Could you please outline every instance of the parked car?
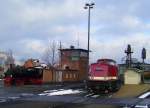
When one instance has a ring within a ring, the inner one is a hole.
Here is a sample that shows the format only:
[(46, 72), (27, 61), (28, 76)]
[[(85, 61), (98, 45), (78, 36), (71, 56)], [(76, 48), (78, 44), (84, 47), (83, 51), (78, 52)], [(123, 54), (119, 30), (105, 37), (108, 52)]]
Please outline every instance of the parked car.
[(122, 108), (150, 108), (150, 92), (147, 92), (143, 94), (138, 97), (138, 98), (143, 99), (145, 99), (141, 101), (137, 104), (133, 106), (125, 106)]
[(150, 92), (147, 92), (143, 94), (138, 97), (139, 98), (145, 99), (146, 98), (150, 98)]
[(142, 101), (136, 105), (135, 106), (134, 108), (150, 108), (150, 92), (147, 92), (143, 94), (138, 97), (138, 98), (145, 99), (147, 100)]
[(150, 108), (150, 105), (144, 104), (140, 104), (138, 105), (137, 105), (133, 108)]

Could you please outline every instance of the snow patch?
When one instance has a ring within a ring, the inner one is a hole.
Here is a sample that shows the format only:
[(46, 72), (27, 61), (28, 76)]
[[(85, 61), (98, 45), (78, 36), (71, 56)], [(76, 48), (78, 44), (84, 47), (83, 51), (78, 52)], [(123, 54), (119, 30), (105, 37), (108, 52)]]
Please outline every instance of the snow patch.
[(46, 93), (47, 93), (60, 91), (65, 90), (63, 89), (60, 89), (56, 90), (47, 90), (43, 92)]
[(34, 96), (34, 94), (30, 93), (23, 93), (19, 96), (26, 97)]
[(8, 99), (17, 99), (21, 97), (19, 97), (8, 97)]
[(6, 99), (0, 99), (0, 103), (6, 102)]
[(89, 94), (85, 95), (85, 97), (89, 97), (94, 95), (94, 93)]
[(51, 90), (43, 91), (45, 92), (38, 95), (43, 96), (55, 96), (62, 95), (73, 94), (77, 94), (83, 92), (82, 90), (74, 90), (70, 89), (64, 90), (65, 89), (61, 89), (57, 90)]
[(101, 96), (99, 95), (95, 95), (91, 96), (93, 98), (97, 98)]

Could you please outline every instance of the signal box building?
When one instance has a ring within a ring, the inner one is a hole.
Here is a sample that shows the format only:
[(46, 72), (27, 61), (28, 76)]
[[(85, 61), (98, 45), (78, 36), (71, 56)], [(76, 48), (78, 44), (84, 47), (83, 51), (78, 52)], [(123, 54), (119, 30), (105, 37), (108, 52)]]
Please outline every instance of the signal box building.
[(77, 76), (78, 76), (76, 80), (81, 81), (85, 80), (87, 78), (88, 70), (88, 50), (82, 49), (77, 49), (72, 46), (68, 49), (60, 49), (60, 66), (61, 64), (60, 68), (63, 70), (76, 70), (76, 72)]

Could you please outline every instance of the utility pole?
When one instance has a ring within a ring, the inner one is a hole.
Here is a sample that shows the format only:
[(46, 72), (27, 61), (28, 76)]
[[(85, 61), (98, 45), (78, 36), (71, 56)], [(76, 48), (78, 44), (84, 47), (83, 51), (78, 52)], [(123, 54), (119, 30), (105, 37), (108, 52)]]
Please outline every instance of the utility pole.
[(53, 41), (52, 46), (52, 66), (54, 66), (55, 62), (55, 52), (56, 46), (55, 41)]
[(60, 50), (59, 58), (59, 62), (61, 70), (62, 68), (62, 51), (61, 53), (62, 45), (60, 40), (59, 52)]
[(93, 3), (86, 3), (84, 9), (88, 9), (88, 59), (89, 59), (90, 45), (90, 22), (91, 10), (95, 4)]
[[(93, 3), (86, 3), (84, 9), (88, 9), (88, 47), (87, 45), (88, 52), (88, 56), (87, 54), (88, 58), (88, 64), (87, 73), (89, 69), (89, 59), (90, 45), (90, 22), (91, 10), (95, 4)], [(87, 74), (86, 78), (87, 76), (88, 78), (88, 73)]]

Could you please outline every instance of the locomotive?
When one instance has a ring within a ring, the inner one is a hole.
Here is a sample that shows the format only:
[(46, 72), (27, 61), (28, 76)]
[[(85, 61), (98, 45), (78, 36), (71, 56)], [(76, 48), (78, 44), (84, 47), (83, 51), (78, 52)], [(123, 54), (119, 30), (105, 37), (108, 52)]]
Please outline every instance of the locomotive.
[(98, 62), (96, 63), (94, 63), (90, 65), (88, 80), (87, 84), (88, 88), (90, 91), (99, 92), (103, 92), (105, 93), (117, 91), (119, 89), (120, 85), (118, 70), (118, 67), (115, 61), (111, 59), (100, 59), (96, 61)]

